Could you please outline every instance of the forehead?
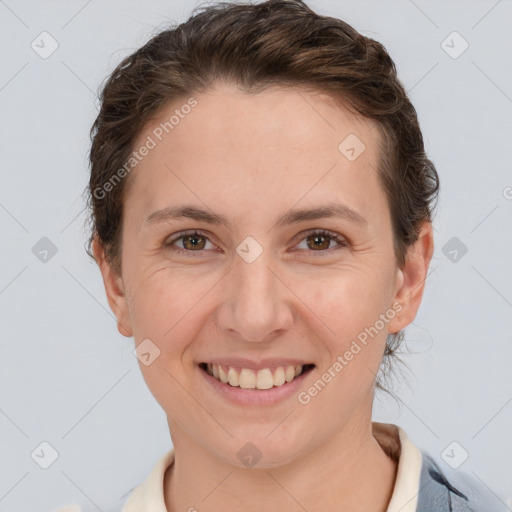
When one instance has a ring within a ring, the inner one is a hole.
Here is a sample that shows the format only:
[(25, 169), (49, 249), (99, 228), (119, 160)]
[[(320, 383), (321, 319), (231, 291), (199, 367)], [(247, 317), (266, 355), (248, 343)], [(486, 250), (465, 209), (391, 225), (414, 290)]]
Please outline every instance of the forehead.
[(344, 194), (347, 204), (359, 210), (365, 201), (371, 203), (373, 193), (379, 194), (376, 175), (380, 136), (375, 122), (353, 113), (325, 93), (295, 87), (274, 87), (258, 93), (245, 92), (231, 84), (218, 84), (204, 92), (185, 97), (166, 105), (146, 124), (133, 147), (139, 148), (150, 140), (153, 147), (130, 174), (131, 186), (139, 200), (144, 200), (144, 211), (159, 207), (183, 194), (196, 200), (206, 196), (222, 205), (229, 199), (231, 204), (245, 194), (243, 201), (254, 201), (259, 196), (262, 201), (271, 200), (286, 202), (319, 198), (328, 190), (332, 197), (340, 192)]

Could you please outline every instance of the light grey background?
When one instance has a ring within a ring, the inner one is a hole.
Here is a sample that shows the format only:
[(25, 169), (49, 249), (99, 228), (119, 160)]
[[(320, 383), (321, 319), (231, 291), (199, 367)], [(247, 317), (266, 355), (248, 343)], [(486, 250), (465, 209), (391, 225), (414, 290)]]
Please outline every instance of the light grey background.
[[(197, 4), (192, 1), (26, 1), (0, 0), (0, 37), (3, 59), (0, 72), (1, 154), (0, 220), (2, 231), (0, 278), (1, 331), (1, 382), (0, 427), (2, 441), (0, 487), (0, 511), (50, 511), (74, 502), (101, 511), (144, 479), (155, 463), (171, 446), (165, 415), (146, 387), (133, 352), (133, 340), (121, 337), (107, 303), (99, 271), (85, 253), (84, 206), (81, 195), (88, 179), (89, 130), (96, 114), (98, 85), (122, 58), (148, 40), (166, 20), (183, 22)], [(394, 387), (402, 402), (400, 407), (384, 396), (375, 402), (374, 419), (401, 425), (416, 445), (432, 453), (443, 469), (448, 467), (441, 453), (455, 440), (455, 458), (470, 454), (458, 470), (472, 473), (504, 500), (512, 497), (512, 394), (511, 367), (512, 272), (512, 179), (510, 150), (512, 141), (512, 0), (451, 1), (359, 1), (310, 0), (309, 5), (320, 13), (339, 17), (386, 46), (418, 112), (428, 152), (441, 177), (441, 195), (435, 223), (436, 248), (421, 310), (408, 332), (408, 347), (417, 354), (405, 357), (413, 376)], [(40, 468), (30, 455), (45, 440), (58, 452), (58, 459), (47, 469)], [(60, 45), (48, 59), (41, 58), (30, 46), (46, 30)], [(31, 250), (42, 237), (50, 238), (58, 252), (44, 263)], [(454, 263), (444, 247), (454, 236), (469, 249)], [(452, 34), (456, 30), (470, 46), (456, 59), (447, 54), (461, 50), (463, 42)]]

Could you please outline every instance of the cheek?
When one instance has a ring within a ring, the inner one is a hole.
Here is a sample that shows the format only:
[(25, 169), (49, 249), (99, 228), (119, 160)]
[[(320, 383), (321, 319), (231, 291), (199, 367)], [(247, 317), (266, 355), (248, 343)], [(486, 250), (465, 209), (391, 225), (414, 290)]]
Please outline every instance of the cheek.
[[(379, 276), (370, 276), (359, 273), (350, 278), (346, 277), (331, 281), (330, 287), (315, 291), (309, 299), (314, 306), (314, 311), (322, 320), (321, 324), (316, 319), (316, 325), (322, 325), (322, 330), (325, 334), (321, 341), (329, 351), (329, 358), (324, 361), (319, 373), (320, 380), (324, 372), (329, 374), (324, 377), (330, 379), (329, 390), (323, 397), (327, 405), (332, 401), (354, 406), (370, 393), (381, 362), (387, 337), (386, 322), (381, 319), (381, 315), (386, 314), (388, 293), (384, 283), (378, 282)], [(309, 317), (314, 321), (310, 312)]]
[(362, 269), (351, 268), (341, 270), (334, 278), (332, 273), (324, 279), (315, 279), (314, 283), (303, 281), (297, 295), (301, 297), (313, 313), (322, 319), (328, 328), (337, 335), (345, 337), (355, 335), (354, 329), (360, 330), (373, 324), (385, 310), (388, 306), (389, 294), (389, 286), (383, 275), (378, 272), (366, 271)]
[(189, 288), (161, 271), (140, 281), (130, 303), (130, 312), (133, 320), (134, 336), (137, 346), (144, 347), (141, 351), (148, 352), (154, 359), (148, 365), (143, 357), (138, 357), (140, 370), (151, 393), (164, 410), (169, 411), (177, 404), (187, 400), (179, 383), (185, 382), (187, 377), (184, 356), (190, 342), (194, 337), (199, 323), (195, 318), (197, 311), (194, 307), (198, 301), (197, 294), (188, 292)]
[[(330, 392), (325, 395), (326, 400), (335, 399), (334, 390), (348, 392), (351, 396), (360, 398), (369, 392), (380, 365), (387, 337), (386, 320), (390, 321), (393, 317), (385, 318), (389, 307), (389, 285), (382, 274), (378, 272), (355, 270), (352, 272), (340, 273), (339, 277), (320, 284), (304, 301), (312, 310), (307, 314), (321, 338), (321, 342), (328, 350), (328, 358), (322, 361), (321, 371), (336, 375)], [(342, 401), (350, 399), (345, 395)], [(301, 292), (305, 293), (306, 287)]]
[(188, 318), (201, 298), (207, 291), (202, 292), (198, 287), (196, 281), (192, 287), (190, 283), (191, 278), (171, 272), (168, 268), (163, 268), (150, 273), (141, 273), (133, 283), (131, 290), (131, 299), (129, 303), (129, 307), (134, 329), (134, 336), (137, 341), (147, 338), (152, 338), (168, 345), (168, 340), (172, 340), (174, 332), (181, 331), (189, 325)]

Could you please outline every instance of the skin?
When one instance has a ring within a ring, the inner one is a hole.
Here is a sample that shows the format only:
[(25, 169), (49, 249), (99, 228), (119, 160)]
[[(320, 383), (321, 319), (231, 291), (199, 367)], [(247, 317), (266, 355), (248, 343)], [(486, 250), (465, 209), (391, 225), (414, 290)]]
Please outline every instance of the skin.
[[(333, 511), (385, 511), (393, 491), (397, 466), (384, 452), (372, 434), (371, 415), (375, 380), (388, 336), (412, 323), (420, 304), (433, 248), (432, 225), (424, 222), (418, 241), (408, 250), (405, 266), (398, 268), (393, 250), (393, 236), (387, 199), (377, 179), (376, 165), (380, 135), (373, 121), (354, 115), (322, 94), (296, 88), (273, 88), (258, 94), (248, 94), (225, 82), (194, 96), (199, 104), (133, 169), (125, 200), (121, 275), (107, 263), (100, 243), (96, 240), (92, 246), (103, 277), (109, 304), (117, 318), (119, 331), (139, 343), (148, 338), (162, 351), (150, 366), (139, 364), (147, 385), (165, 411), (175, 451), (175, 462), (164, 476), (165, 500), (168, 511), (202, 510)], [(206, 386), (197, 363), (219, 356), (260, 358), (279, 357), (300, 358), (316, 365), (299, 390), (307, 390), (350, 346), (352, 341), (398, 301), (402, 308), (308, 405), (299, 404), (296, 394), (272, 406), (241, 407), (230, 403)], [(364, 226), (339, 218), (318, 219), (276, 227), (276, 219), (290, 209), (316, 207), (332, 201), (345, 204), (366, 218)], [(227, 216), (232, 228), (188, 219), (171, 220), (147, 229), (144, 219), (154, 211), (186, 202)], [(356, 134), (367, 148), (355, 161), (349, 161), (337, 148), (349, 134)], [(349, 241), (347, 248), (332, 240), (317, 250), (306, 230), (328, 229)], [(248, 235), (254, 238), (264, 251), (249, 265), (235, 250)], [(170, 104), (147, 124), (134, 147), (139, 147), (156, 126), (187, 101)], [(263, 455), (254, 468), (245, 467), (236, 454), (250, 440)], [(185, 230), (202, 230), (199, 250), (183, 238), (167, 246)]]

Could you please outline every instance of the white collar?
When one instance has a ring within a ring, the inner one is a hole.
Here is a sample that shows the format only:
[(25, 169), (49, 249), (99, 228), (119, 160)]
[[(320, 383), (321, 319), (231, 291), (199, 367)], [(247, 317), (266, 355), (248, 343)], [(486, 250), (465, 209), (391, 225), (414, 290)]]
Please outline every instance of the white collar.
[[(413, 443), (401, 427), (396, 426), (398, 433), (400, 449), (400, 454), (398, 460), (398, 466), (395, 484), (392, 496), (386, 512), (415, 512), (417, 508), (422, 462), (423, 458), (421, 452)], [(395, 427), (393, 424), (388, 426)]]

